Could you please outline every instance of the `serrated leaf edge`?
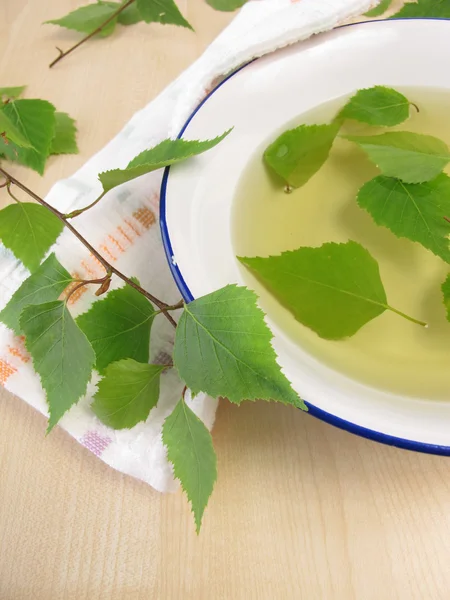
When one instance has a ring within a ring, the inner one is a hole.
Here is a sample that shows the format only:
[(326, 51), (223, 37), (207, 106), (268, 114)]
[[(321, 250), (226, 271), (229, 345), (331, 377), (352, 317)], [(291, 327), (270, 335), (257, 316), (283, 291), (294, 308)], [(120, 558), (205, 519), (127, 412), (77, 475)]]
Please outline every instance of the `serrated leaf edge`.
[[(186, 415), (186, 407), (204, 428), (208, 435), (208, 441), (210, 442), (213, 455), (215, 459), (214, 470), (214, 479), (210, 494), (208, 497), (208, 503), (214, 489), (217, 479), (217, 456), (212, 441), (211, 433), (204, 423), (188, 405), (185, 400), (181, 398), (170, 414), (165, 419), (162, 430), (162, 440), (167, 452), (167, 457), (172, 466), (173, 471), (175, 478), (179, 481), (182, 488), (188, 499), (196, 525), (196, 533), (199, 534), (204, 513), (207, 505), (204, 506), (199, 516), (194, 510), (192, 499), (179, 476), (177, 466), (170, 458), (170, 448), (166, 443), (164, 439), (165, 433), (165, 427), (167, 419), (173, 414), (173, 412), (180, 402), (182, 406), (184, 414)], [(174, 422), (169, 431), (174, 427), (176, 422)], [(194, 439), (193, 434), (190, 438)], [(186, 423), (188, 420), (186, 416)]]
[[(78, 328), (81, 333), (85, 338), (92, 351), (93, 360), (91, 370), (91, 378), (87, 381), (84, 389), (76, 400), (74, 400), (70, 407), (67, 408), (61, 416), (55, 423), (51, 423), (51, 408), (48, 403), (47, 394), (47, 390), (42, 381), (41, 375), (36, 371), (46, 398), (46, 405), (48, 409), (48, 424), (46, 432), (46, 436), (50, 433), (54, 426), (58, 424), (61, 419), (71, 408), (73, 408), (86, 393), (89, 384), (92, 377), (92, 373), (95, 363), (95, 353), (90, 342), (82, 330)], [(24, 317), (23, 312), (32, 306), (40, 306), (38, 305), (29, 305), (31, 306), (24, 307), (19, 318), (19, 322), (21, 329), (23, 329), (22, 320)], [(65, 309), (67, 309), (67, 301), (56, 300), (44, 303), (43, 304), (57, 303), (59, 302), (65, 305)], [(28, 346), (26, 335), (25, 337), (24, 344), (32, 359), (33, 364), (34, 366), (34, 359)], [(75, 319), (74, 322), (76, 324)]]

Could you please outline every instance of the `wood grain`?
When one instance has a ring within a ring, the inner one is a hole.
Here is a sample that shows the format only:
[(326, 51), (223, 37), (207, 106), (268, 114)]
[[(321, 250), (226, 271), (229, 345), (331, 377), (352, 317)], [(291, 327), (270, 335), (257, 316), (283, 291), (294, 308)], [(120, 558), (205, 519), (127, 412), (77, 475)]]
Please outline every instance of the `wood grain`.
[[(160, 495), (144, 484), (111, 470), (58, 428), (45, 438), (45, 419), (10, 394), (2, 390), (0, 406), (0, 600), (124, 600), (318, 599), (335, 600), (448, 599), (450, 594), (450, 460), (393, 449), (352, 436), (293, 409), (263, 403), (239, 407), (221, 404), (213, 434), (219, 461), (219, 481), (205, 516), (202, 534), (198, 538), (183, 494)], [(136, 111), (147, 103), (193, 60), (230, 20), (232, 15), (216, 13), (200, 0), (185, 1), (179, 5), (196, 29), (196, 35), (175, 27), (139, 25), (85, 46), (50, 71), (46, 66), (55, 56), (54, 45), (68, 47), (78, 36), (39, 23), (60, 16), (83, 3), (78, 0), (2, 0), (0, 7), (0, 81), (2, 85), (29, 84), (29, 95), (48, 99), (78, 119), (81, 155), (52, 158), (44, 178), (17, 168), (22, 178), (37, 191), (44, 194), (57, 179), (69, 175), (113, 136)]]

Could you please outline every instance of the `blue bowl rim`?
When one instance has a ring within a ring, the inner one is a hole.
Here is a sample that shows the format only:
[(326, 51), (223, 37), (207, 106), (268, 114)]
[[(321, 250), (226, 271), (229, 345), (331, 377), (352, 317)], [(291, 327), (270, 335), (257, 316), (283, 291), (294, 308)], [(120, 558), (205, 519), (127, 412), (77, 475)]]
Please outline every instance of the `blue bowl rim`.
[[(313, 416), (331, 425), (361, 437), (387, 445), (418, 452), (444, 456), (450, 456), (450, 446), (445, 446), (414, 441), (390, 435), (364, 427), (338, 417), (319, 408), (307, 401), (308, 413)], [(162, 179), (160, 194), (160, 227), (163, 244), (169, 267), (176, 284), (186, 302), (191, 302), (194, 298), (187, 285), (179, 268), (173, 259), (173, 251), (166, 218), (166, 196), (170, 167), (166, 167)], [(179, 132), (177, 139), (181, 138), (195, 115), (215, 92), (231, 78), (254, 61), (250, 61), (232, 72), (213, 89), (198, 105), (190, 115)], [(380, 19), (357, 22), (340, 26), (334, 29), (352, 27), (367, 24), (373, 24), (381, 22), (392, 21), (393, 19)], [(446, 21), (450, 19), (440, 18), (411, 18), (409, 19), (394, 19), (399, 21), (419, 20)]]

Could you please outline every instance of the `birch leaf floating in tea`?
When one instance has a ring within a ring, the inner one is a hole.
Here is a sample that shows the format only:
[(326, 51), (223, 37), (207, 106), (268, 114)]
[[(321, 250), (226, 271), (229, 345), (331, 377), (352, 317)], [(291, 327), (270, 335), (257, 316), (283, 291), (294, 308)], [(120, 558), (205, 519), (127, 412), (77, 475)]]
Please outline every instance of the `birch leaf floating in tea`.
[(447, 310), (447, 321), (450, 321), (450, 275), (447, 275), (447, 279), (444, 282), (441, 287), (443, 296), (444, 296), (444, 305)]
[(386, 11), (387, 11), (392, 3), (393, 0), (381, 0), (377, 6), (371, 10), (370, 10), (364, 14), (364, 16), (371, 17), (376, 17), (381, 15)]
[(110, 364), (105, 371), (105, 375), (99, 383), (91, 408), (100, 420), (108, 426), (117, 429), (132, 428), (138, 423), (147, 419), (152, 408), (157, 405), (160, 391), (160, 376), (166, 366), (138, 362), (132, 359), (124, 359)]
[(264, 152), (264, 159), (268, 166), (283, 179), (289, 186), (297, 188), (303, 185), (320, 169), (327, 159), (332, 145), (340, 127), (339, 121), (323, 125), (302, 125), (294, 129), (289, 130), (280, 135)]
[(298, 321), (313, 330), (322, 338), (333, 340), (343, 339), (352, 336), (364, 325), (388, 309), (418, 324), (423, 324), (389, 306), (380, 276), (378, 263), (365, 248), (353, 241), (345, 243), (326, 243), (317, 248), (303, 247), (293, 251), (287, 251), (278, 256), (247, 258), (238, 258), (294, 316)]
[(360, 190), (357, 197), (358, 205), (370, 213), (376, 224), (389, 228), (396, 236), (406, 238), (419, 243), (444, 260), (450, 263), (450, 224), (446, 219), (450, 214), (450, 179), (446, 174), (441, 174), (433, 180), (419, 184), (408, 184), (394, 178), (379, 176), (366, 183)]
[(154, 147), (142, 152), (138, 155), (123, 169), (115, 169), (103, 172), (98, 175), (101, 182), (105, 193), (117, 186), (150, 172), (182, 161), (211, 149), (218, 144), (232, 131), (228, 130), (220, 136), (210, 140), (199, 141), (195, 141), (179, 139), (174, 140), (168, 139), (161, 142)]
[(375, 126), (392, 126), (400, 124), (409, 117), (410, 103), (404, 95), (397, 91), (391, 88), (383, 86), (377, 86), (360, 90), (353, 96), (339, 113), (339, 117), (347, 119), (352, 119)]
[(447, 312), (447, 320), (450, 321), (450, 275), (448, 275), (444, 283), (442, 284), (442, 288), (444, 304), (446, 308)]
[(246, 288), (233, 285), (229, 285), (200, 298), (186, 305), (177, 327), (173, 357), (175, 365), (181, 378), (195, 395), (202, 391), (214, 397), (226, 397), (232, 402), (239, 404), (244, 400), (273, 400), (307, 409), (277, 365), (275, 352), (271, 345), (272, 335), (264, 320), (264, 314), (257, 306), (255, 293)]
[(450, 18), (450, 4), (449, 0), (419, 0), (416, 2), (408, 2), (394, 15), (389, 18), (392, 19), (423, 18), (429, 17), (440, 18)]
[(397, 132), (389, 132), (373, 136), (346, 136), (345, 139), (356, 143), (366, 152), (368, 156), (380, 169), (384, 175), (397, 178), (407, 183), (422, 183), (435, 178), (450, 161), (450, 152), (445, 142), (433, 136), (407, 132), (399, 131)]

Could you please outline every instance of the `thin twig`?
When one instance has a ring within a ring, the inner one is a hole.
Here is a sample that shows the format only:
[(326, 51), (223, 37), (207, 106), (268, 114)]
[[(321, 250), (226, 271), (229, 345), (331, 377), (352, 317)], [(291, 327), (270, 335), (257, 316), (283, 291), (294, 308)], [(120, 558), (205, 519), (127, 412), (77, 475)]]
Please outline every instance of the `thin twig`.
[(111, 277), (112, 273), (107, 273), (104, 277), (96, 279), (87, 280), (81, 279), (73, 279), (72, 282), (75, 283), (82, 283), (83, 285), (94, 284), (100, 284), (107, 280)]
[(121, 5), (115, 12), (98, 27), (93, 31), (89, 34), (83, 38), (77, 43), (66, 51), (63, 51), (59, 48), (56, 49), (59, 51), (59, 56), (49, 64), (50, 69), (66, 56), (73, 52), (77, 48), (103, 30), (105, 26), (115, 19), (118, 15), (136, 1), (134, 0), (129, 0), (125, 4)]
[(0, 174), (43, 206), (56, 216), (99, 261), (103, 266), (107, 272), (113, 273), (125, 282), (143, 295), (155, 305), (159, 308), (169, 322), (175, 327), (178, 326), (176, 322), (166, 310), (170, 305), (160, 300), (144, 289), (137, 284), (118, 270), (105, 259), (79, 232), (67, 219), (64, 214), (50, 205), (43, 199), (19, 181), (5, 171), (0, 166)]
[(13, 194), (10, 188), (11, 188), (11, 183), (13, 183), (9, 180), (6, 184), (6, 188), (9, 195), (13, 200), (19, 204), (21, 203), (19, 199)]
[(161, 310), (155, 313), (155, 314), (159, 314), (162, 312), (171, 311), (183, 308), (184, 306), (184, 300), (180, 300), (178, 303), (171, 305), (167, 305), (164, 310), (165, 311), (161, 311)]
[(446, 216), (442, 217), (445, 218), (443, 219), (450, 223), (450, 218)]
[(69, 213), (63, 215), (66, 219), (73, 218), (85, 212), (94, 206), (105, 196), (106, 192), (107, 191), (103, 191), (92, 203), (83, 208), (75, 210)]
[(66, 298), (66, 302), (68, 302), (69, 298), (79, 289), (87, 285), (94, 284), (102, 284), (110, 280), (112, 273), (108, 272), (104, 277), (96, 279), (88, 280), (74, 280), (74, 282), (78, 281), (79, 282), (68, 294)]
[(68, 302), (70, 298), (76, 291), (82, 287), (84, 287), (88, 282), (83, 281), (70, 290), (66, 298), (66, 302)]

